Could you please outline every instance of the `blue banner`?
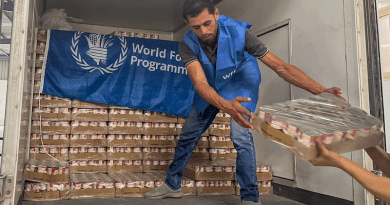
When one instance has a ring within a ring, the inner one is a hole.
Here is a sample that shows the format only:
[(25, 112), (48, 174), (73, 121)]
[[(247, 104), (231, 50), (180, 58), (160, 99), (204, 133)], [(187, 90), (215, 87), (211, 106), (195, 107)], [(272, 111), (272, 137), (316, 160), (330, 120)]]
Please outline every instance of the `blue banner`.
[(178, 42), (161, 40), (112, 36), (70, 31), (50, 30), (45, 58), (42, 81), (43, 85), (42, 93), (56, 96), (84, 101), (115, 105), (145, 110), (154, 111), (181, 116), (188, 116), (195, 91), (185, 68), (178, 53)]

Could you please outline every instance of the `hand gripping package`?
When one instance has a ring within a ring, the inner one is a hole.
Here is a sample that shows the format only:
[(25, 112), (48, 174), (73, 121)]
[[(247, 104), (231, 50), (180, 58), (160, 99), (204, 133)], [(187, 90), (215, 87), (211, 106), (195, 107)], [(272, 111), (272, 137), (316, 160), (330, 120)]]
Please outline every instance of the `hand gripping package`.
[(322, 142), (327, 149), (340, 154), (378, 145), (381, 141), (383, 137), (382, 126), (382, 122), (378, 119), (368, 114), (364, 111), (358, 108), (354, 107), (331, 94), (325, 93), (306, 99), (301, 99), (289, 101), (282, 103), (276, 103), (270, 106), (259, 107), (259, 113), (252, 122), (256, 130), (262, 133), (266, 138), (278, 143), (300, 157), (304, 160), (311, 160), (317, 157), (317, 150), (315, 146), (315, 141), (318, 140)]

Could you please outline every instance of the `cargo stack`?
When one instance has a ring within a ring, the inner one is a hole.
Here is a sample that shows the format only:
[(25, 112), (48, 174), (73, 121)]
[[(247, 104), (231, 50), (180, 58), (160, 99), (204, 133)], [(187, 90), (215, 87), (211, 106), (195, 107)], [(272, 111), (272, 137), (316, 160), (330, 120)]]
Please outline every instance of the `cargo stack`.
[[(273, 185), (272, 187), (273, 174), (271, 171), (269, 166), (265, 165), (257, 164), (256, 169), (256, 173), (258, 182), (257, 183), (260, 195), (273, 195)], [(240, 186), (237, 180), (237, 178), (235, 178), (236, 195), (240, 195)]]

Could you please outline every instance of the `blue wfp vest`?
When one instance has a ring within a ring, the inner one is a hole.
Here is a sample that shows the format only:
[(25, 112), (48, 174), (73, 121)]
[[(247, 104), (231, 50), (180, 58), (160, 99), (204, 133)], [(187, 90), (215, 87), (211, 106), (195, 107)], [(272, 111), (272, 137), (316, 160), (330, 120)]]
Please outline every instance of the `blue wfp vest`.
[[(258, 99), (259, 89), (259, 85), (261, 81), (261, 73), (256, 58), (244, 51), (245, 45), (245, 36), (246, 30), (250, 28), (251, 24), (244, 22), (234, 20), (221, 14), (218, 21), (219, 29), (216, 69), (214, 67), (208, 59), (199, 42), (198, 38), (191, 30), (184, 36), (183, 40), (186, 44), (197, 56), (202, 66), (210, 86), (215, 89), (220, 96), (229, 101), (237, 97), (250, 97), (252, 102), (245, 102), (241, 104), (254, 113)], [(194, 96), (192, 107), (194, 107), (198, 115), (201, 116), (209, 104), (196, 92)]]

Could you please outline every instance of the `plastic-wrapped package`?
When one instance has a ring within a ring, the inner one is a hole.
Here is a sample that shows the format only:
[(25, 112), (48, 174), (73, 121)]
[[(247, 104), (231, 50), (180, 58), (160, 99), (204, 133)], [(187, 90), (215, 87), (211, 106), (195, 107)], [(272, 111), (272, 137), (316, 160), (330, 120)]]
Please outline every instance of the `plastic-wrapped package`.
[(72, 26), (70, 24), (68, 20), (72, 21), (73, 22), (82, 22), (82, 20), (70, 17), (68, 17), (66, 11), (63, 9), (52, 9), (47, 11), (41, 16), (40, 21), (40, 28), (43, 29), (47, 29), (66, 30), (72, 30)]
[(33, 201), (47, 201), (58, 200), (69, 199), (70, 197), (70, 184), (68, 183), (36, 183), (26, 182), (25, 185), (24, 196), (24, 200)]
[(70, 174), (71, 187), (70, 185), (71, 191), (71, 198), (75, 199), (78, 198), (111, 198), (115, 197), (115, 193), (114, 180), (106, 174), (101, 173), (95, 174), (89, 174), (84, 173), (84, 174)]
[[(313, 148), (316, 140), (320, 140), (326, 147), (335, 152), (342, 153), (364, 148), (368, 146), (373, 146), (379, 143), (383, 136), (381, 130), (382, 122), (358, 108), (352, 106), (331, 94), (322, 94), (308, 99), (301, 99), (289, 101), (282, 103), (276, 103), (271, 106), (260, 107), (258, 115), (254, 121), (254, 125), (257, 130), (263, 132), (268, 139), (272, 138), (267, 131), (267, 126), (280, 131), (290, 136), (290, 137), (273, 136), (273, 140), (285, 146), (291, 151), (305, 159), (313, 158), (315, 154), (315, 150), (311, 150), (312, 156), (305, 154), (303, 150), (297, 151), (296, 146), (301, 147)], [(267, 125), (262, 125), (263, 121)]]
[(69, 163), (63, 163), (53, 159), (29, 159), (25, 166), (24, 175), (25, 179), (27, 180), (46, 183), (68, 183), (69, 181)]

